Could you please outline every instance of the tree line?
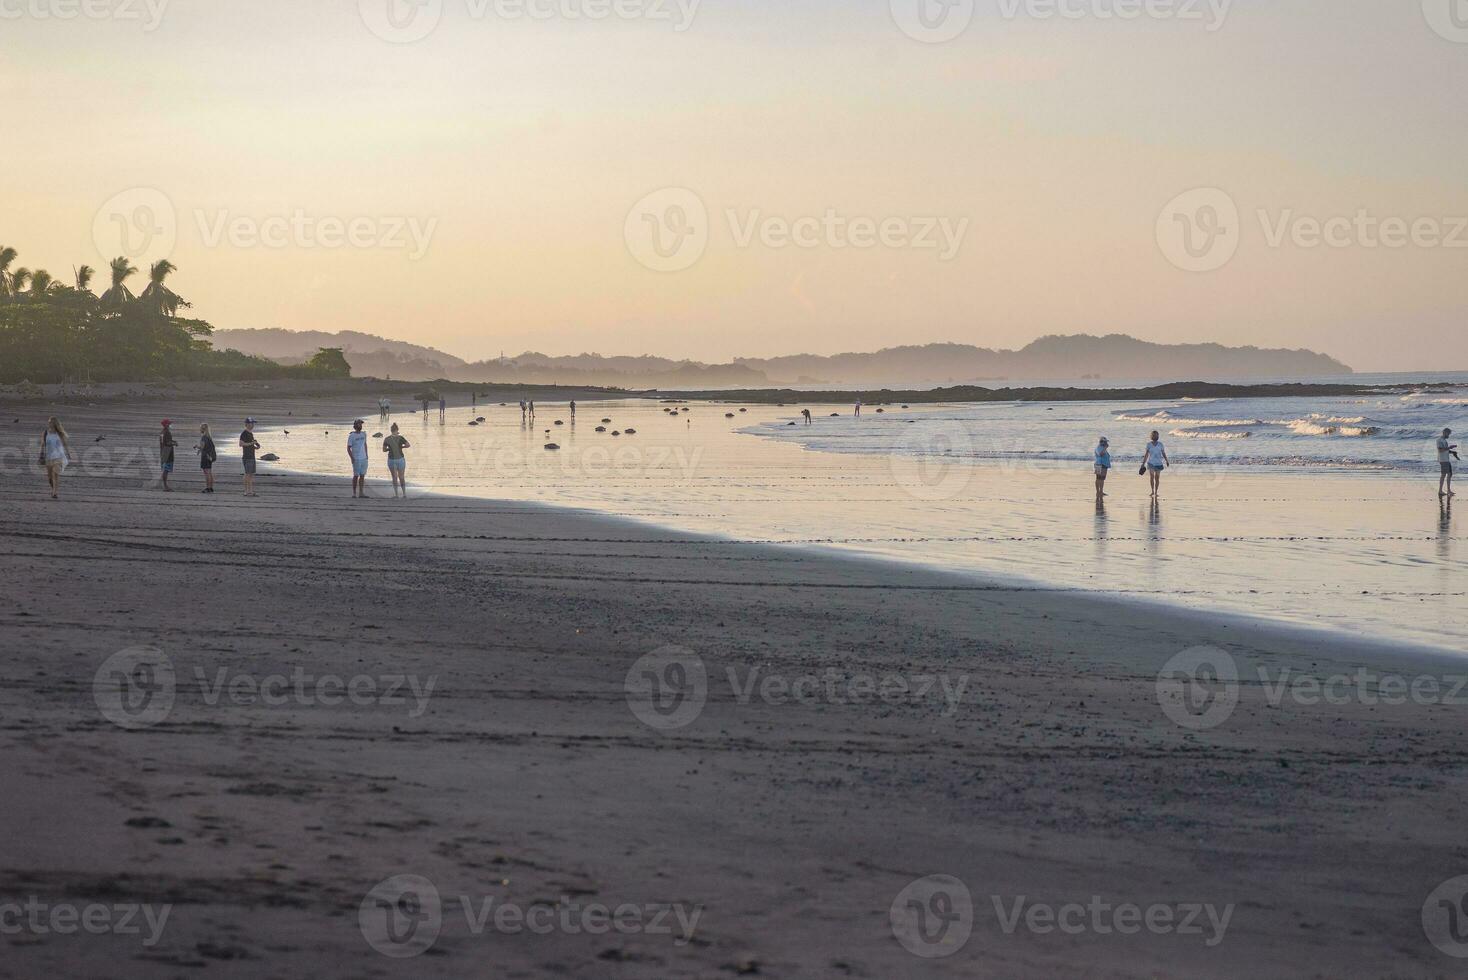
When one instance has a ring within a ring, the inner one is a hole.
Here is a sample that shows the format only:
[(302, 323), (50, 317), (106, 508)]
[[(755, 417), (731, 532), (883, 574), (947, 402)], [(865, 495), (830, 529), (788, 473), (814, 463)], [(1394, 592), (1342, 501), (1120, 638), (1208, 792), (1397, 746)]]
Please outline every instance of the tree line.
[(99, 294), (91, 287), (97, 271), (86, 265), (74, 268), (71, 283), (60, 281), (46, 270), (21, 267), (17, 249), (0, 245), (0, 383), (34, 383), (169, 380), (244, 380), (282, 378), (349, 378), (350, 369), (341, 349), (323, 349), (306, 364), (289, 366), (234, 351), (216, 351), (209, 338), (215, 328), (206, 321), (181, 314), (192, 306), (167, 284), (177, 267), (166, 259), (151, 263), (147, 283), (136, 296), (128, 284), (139, 271), (126, 256), (113, 259), (108, 270), (111, 285)]

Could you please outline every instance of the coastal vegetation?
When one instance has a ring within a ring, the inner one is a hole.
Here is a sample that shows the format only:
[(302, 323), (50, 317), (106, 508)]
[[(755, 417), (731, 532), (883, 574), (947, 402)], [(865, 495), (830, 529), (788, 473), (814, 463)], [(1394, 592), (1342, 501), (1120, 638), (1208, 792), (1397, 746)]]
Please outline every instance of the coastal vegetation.
[(0, 245), (0, 383), (101, 382), (123, 380), (247, 380), (281, 378), (349, 378), (350, 368), (340, 349), (323, 349), (304, 363), (290, 366), (232, 350), (216, 350), (210, 338), (215, 329), (207, 321), (183, 315), (192, 306), (168, 284), (178, 267), (166, 259), (150, 264), (142, 290), (135, 295), (131, 286), (140, 270), (124, 256), (110, 262), (100, 294), (92, 288), (98, 272), (87, 264), (74, 268), (69, 283), (58, 279), (46, 270), (25, 268), (16, 249)]

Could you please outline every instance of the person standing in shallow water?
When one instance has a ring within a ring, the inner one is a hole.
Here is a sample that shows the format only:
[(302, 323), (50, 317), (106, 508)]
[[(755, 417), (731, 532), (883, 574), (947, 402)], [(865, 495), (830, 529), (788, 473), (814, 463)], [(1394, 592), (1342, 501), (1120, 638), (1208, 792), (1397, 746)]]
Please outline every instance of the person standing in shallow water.
[(253, 433), (253, 429), (256, 424), (255, 418), (246, 418), (245, 423), (245, 430), (240, 434), (239, 444), (242, 451), (242, 460), (244, 475), (245, 496), (250, 497), (258, 496), (254, 488), (254, 481), (257, 467), (256, 454), (260, 446)]
[(1441, 438), (1437, 440), (1436, 447), (1440, 470), (1439, 498), (1455, 496), (1452, 486), (1454, 471), (1453, 461), (1459, 458), (1456, 451), (1457, 447), (1449, 442), (1453, 431), (1449, 428), (1445, 428)]
[(56, 417), (51, 417), (43, 434), (40, 458), (46, 472), (52, 500), (59, 499), (59, 488), (62, 473), (69, 463), (70, 448), (64, 428)]
[(412, 445), (400, 434), (398, 425), (394, 423), (391, 427), (390, 434), (384, 440), (382, 449), (388, 454), (387, 463), (394, 490), (394, 497), (398, 498), (400, 489), (402, 498), (407, 498), (405, 480), (406, 460), (404, 451)]
[(1145, 461), (1144, 466), (1150, 480), (1152, 498), (1158, 497), (1160, 490), (1160, 480), (1163, 472), (1170, 464), (1165, 448), (1160, 440), (1160, 435), (1159, 431), (1152, 431), (1150, 440), (1145, 449)]
[(1109, 439), (1102, 437), (1094, 453), (1094, 471), (1096, 483), (1096, 495), (1098, 502), (1107, 495), (1104, 490), (1109, 471), (1112, 467), (1112, 461), (1109, 449)]
[(209, 425), (205, 423), (200, 425), (200, 437), (194, 448), (199, 456), (200, 466), (203, 473), (206, 485), (202, 492), (208, 494), (214, 493), (214, 485), (213, 466), (217, 459), (217, 450), (212, 437)]

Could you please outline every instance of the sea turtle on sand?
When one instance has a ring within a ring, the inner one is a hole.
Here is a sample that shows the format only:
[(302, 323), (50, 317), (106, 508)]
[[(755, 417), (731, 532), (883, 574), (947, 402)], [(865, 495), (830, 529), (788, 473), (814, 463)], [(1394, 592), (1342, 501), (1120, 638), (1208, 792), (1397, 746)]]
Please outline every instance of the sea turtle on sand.
[(599, 426), (594, 430), (598, 433), (604, 433), (608, 430), (603, 426)]
[(261, 460), (267, 462), (272, 462), (279, 461), (280, 457), (273, 453), (267, 453), (260, 457)]
[(556, 451), (561, 448), (558, 444), (552, 443), (547, 443), (544, 448), (548, 451)]
[(625, 430), (625, 435), (633, 435), (637, 434), (637, 429), (629, 428)]

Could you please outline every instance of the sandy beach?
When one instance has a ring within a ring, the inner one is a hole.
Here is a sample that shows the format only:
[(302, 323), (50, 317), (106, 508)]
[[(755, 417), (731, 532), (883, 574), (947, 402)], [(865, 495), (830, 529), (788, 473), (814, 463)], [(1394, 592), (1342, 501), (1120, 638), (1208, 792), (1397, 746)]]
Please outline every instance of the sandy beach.
[[(449, 497), (351, 499), (346, 478), (267, 475), (245, 500), (235, 468), (221, 460), (218, 494), (205, 496), (191, 454), (181, 451), (176, 493), (164, 494), (145, 474), (161, 416), (174, 418), (185, 451), (201, 419), (228, 445), (248, 413), (348, 419), (363, 403), (346, 392), (315, 398), (236, 387), (212, 398), (194, 390), (141, 400), (3, 403), (0, 476), (3, 776), (9, 831), (0, 847), (0, 911), (0, 977), (438, 975), (448, 977), (1021, 977), (1454, 976), (1463, 969), (1436, 890), (1468, 871), (1462, 833), (1468, 664), (1425, 650), (951, 575), (907, 565), (663, 531), (576, 510)], [(61, 414), (77, 448), (104, 447), (110, 464), (75, 467), (53, 503), (29, 449), (47, 415)], [(1199, 647), (1219, 652), (1240, 678), (1186, 711), (1192, 688), (1159, 683), (1159, 671)], [(48, 911), (135, 908), (141, 934), (91, 934)], [(649, 677), (680, 683), (681, 702), (646, 693)], [(129, 703), (126, 682), (142, 664), (151, 694)], [(10, 928), (29, 907), (45, 925)]]

